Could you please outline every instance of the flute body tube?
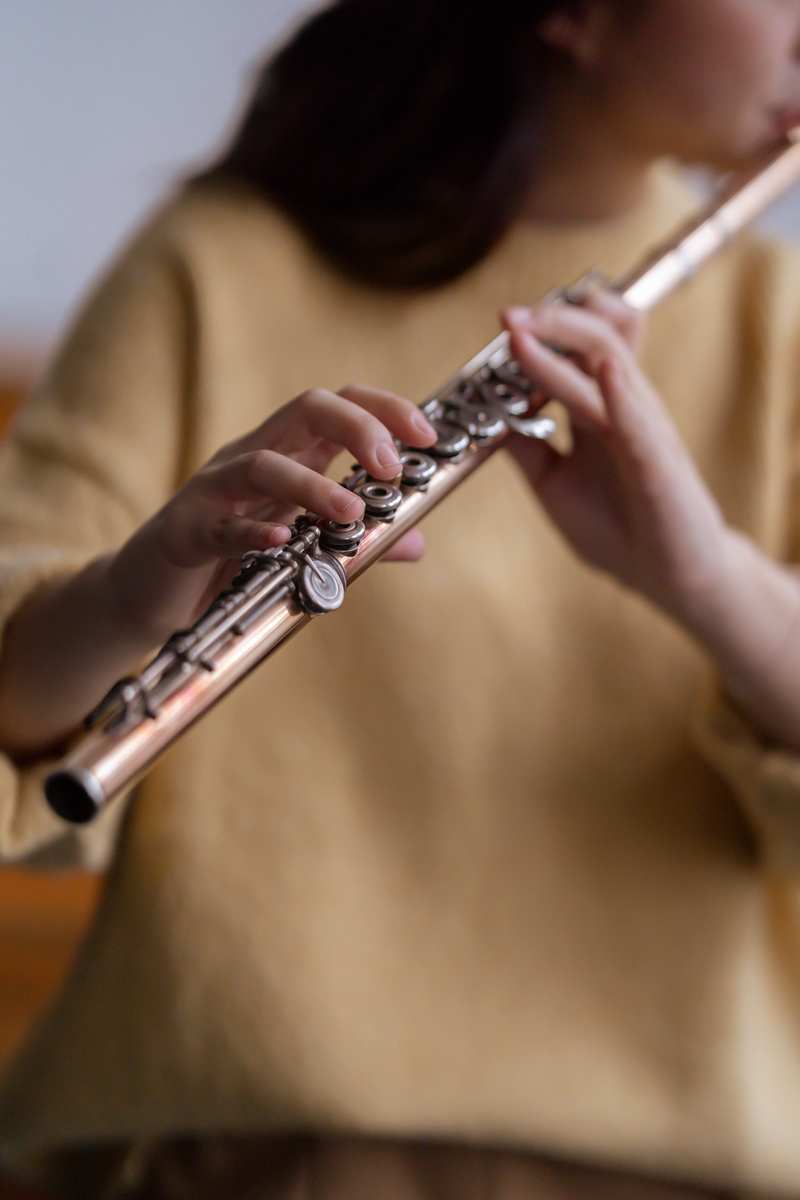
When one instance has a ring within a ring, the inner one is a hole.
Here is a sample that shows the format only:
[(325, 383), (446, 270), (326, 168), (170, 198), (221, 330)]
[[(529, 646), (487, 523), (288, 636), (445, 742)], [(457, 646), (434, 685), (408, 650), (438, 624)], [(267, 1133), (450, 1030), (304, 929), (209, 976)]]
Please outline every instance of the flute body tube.
[[(544, 438), (554, 431), (553, 421), (534, 412), (541, 400), (511, 357), (504, 332), (461, 368), (420, 407), (439, 433), (436, 444), (425, 452), (400, 446), (403, 475), (393, 482), (373, 480), (360, 468), (343, 483), (365, 500), (364, 520), (341, 526), (307, 514), (296, 522), (290, 542), (271, 551), (245, 555), (238, 575), (193, 627), (174, 635), (140, 674), (120, 681), (87, 719), (86, 729), (44, 783), (48, 803), (62, 818), (79, 823), (90, 820), (110, 801), (133, 786), (177, 738), (282, 643), (315, 616), (339, 608), (348, 585), (479, 466), (514, 432)], [(689, 278), (732, 237), (800, 177), (800, 141), (795, 130), (750, 169), (732, 176), (702, 212), (610, 286), (632, 307), (647, 312)]]

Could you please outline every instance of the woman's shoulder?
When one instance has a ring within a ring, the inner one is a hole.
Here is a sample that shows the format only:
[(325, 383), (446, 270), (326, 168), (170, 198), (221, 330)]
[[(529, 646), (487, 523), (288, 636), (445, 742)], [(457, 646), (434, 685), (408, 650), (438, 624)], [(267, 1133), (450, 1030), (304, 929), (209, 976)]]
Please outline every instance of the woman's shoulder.
[(720, 298), (722, 308), (731, 314), (741, 329), (757, 335), (755, 340), (773, 348), (780, 343), (792, 343), (796, 352), (800, 349), (800, 245), (788, 238), (775, 236), (756, 224), (735, 239), (720, 257), (717, 294)]
[(262, 270), (266, 258), (275, 270), (282, 264), (291, 266), (314, 255), (292, 221), (262, 195), (244, 183), (232, 180), (204, 180), (181, 185), (156, 209), (134, 233), (126, 249), (128, 255), (161, 254), (198, 267), (227, 266), (232, 270)]
[(200, 313), (218, 316), (225, 307), (225, 297), (235, 296), (238, 309), (254, 294), (264, 306), (270, 297), (297, 296), (300, 304), (309, 281), (320, 269), (313, 252), (287, 218), (253, 190), (235, 183), (190, 183), (175, 189), (130, 232), (90, 286), (63, 333), (57, 362), (67, 353), (96, 358), (101, 348), (113, 343), (151, 346), (167, 337), (177, 342), (189, 323), (194, 327)]

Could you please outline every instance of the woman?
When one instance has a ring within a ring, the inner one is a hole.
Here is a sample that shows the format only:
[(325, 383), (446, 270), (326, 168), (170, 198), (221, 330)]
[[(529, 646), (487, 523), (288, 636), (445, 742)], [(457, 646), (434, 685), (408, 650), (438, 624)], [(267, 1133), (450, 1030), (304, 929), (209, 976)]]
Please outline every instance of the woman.
[[(665, 407), (633, 362), (638, 325), (612, 298), (589, 292), (582, 310), (506, 310), (515, 354), (568, 408), (575, 442), (571, 458), (528, 444), (494, 460), (427, 522), (432, 548), (424, 567), (370, 572), (336, 618), (316, 623), (178, 745), (123, 811), (118, 805), (81, 840), (46, 815), (38, 788), (49, 754), (101, 692), (166, 630), (195, 612), (240, 551), (307, 494), (275, 489), (284, 461), (254, 489), (243, 460), (266, 449), (320, 470), (335, 443), (367, 455), (411, 418), (395, 394), (420, 398), (492, 336), (495, 313), (599, 264), (615, 273), (666, 232), (693, 203), (663, 155), (728, 167), (758, 151), (794, 122), (800, 100), (800, 5), (788, 0), (589, 0), (575, 5), (348, 1), (309, 23), (272, 63), (226, 159), (155, 216), (101, 287), (4, 452), (5, 614), (11, 615), (0, 672), (0, 725), (8, 752), (4, 842), (11, 854), (77, 849), (96, 862), (122, 822), (103, 906), (70, 983), (7, 1079), (0, 1124), (8, 1163), (61, 1194), (318, 1196), (794, 1196), (800, 1186), (797, 873), (800, 867), (797, 578), (787, 566), (800, 552), (794, 258), (747, 238), (655, 315), (642, 356)], [(329, 424), (309, 430), (295, 407), (290, 439), (264, 414), (313, 380), (363, 378), (390, 393), (345, 392), (379, 420), (364, 443)]]

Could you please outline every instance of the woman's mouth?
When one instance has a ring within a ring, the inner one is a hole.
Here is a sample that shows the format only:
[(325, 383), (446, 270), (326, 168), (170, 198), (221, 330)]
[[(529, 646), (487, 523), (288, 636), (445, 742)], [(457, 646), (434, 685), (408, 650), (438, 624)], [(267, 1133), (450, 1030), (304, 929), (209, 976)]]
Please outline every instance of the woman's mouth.
[(784, 136), (793, 130), (800, 126), (800, 106), (796, 106), (790, 107), (786, 106), (770, 110), (773, 126), (778, 136)]

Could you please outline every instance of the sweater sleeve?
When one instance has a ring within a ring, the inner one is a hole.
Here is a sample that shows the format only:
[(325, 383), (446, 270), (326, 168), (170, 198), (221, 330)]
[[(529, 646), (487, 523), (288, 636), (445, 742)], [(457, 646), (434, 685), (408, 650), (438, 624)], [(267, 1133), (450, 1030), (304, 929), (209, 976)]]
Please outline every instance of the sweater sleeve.
[[(765, 552), (800, 574), (800, 331), (797, 326), (800, 257), (795, 248), (762, 244), (763, 260), (758, 271), (748, 280), (747, 303), (755, 341), (762, 345), (761, 379), (764, 390), (761, 427), (771, 451), (761, 452), (764, 511), (770, 515), (761, 524), (772, 533), (761, 536), (752, 531)], [(755, 833), (766, 870), (778, 878), (800, 879), (800, 755), (769, 741), (739, 710), (717, 681), (712, 679), (701, 691), (692, 719), (693, 741), (705, 759), (728, 783)]]
[[(188, 267), (174, 247), (151, 230), (140, 236), (97, 288), (70, 331), (47, 377), (18, 415), (0, 449), (0, 638), (20, 601), (45, 582), (76, 570), (93, 558), (117, 546), (174, 491), (179, 481), (190, 396), (193, 304)], [(41, 789), (50, 762), (17, 763), (0, 753), (0, 860), (84, 865), (96, 869), (106, 861), (120, 814), (120, 806), (79, 831), (50, 812)]]
[(694, 715), (693, 730), (695, 743), (703, 756), (729, 784), (756, 835), (766, 868), (778, 877), (800, 879), (800, 755), (769, 744), (750, 723), (739, 714), (731, 701), (715, 682), (704, 690)]

